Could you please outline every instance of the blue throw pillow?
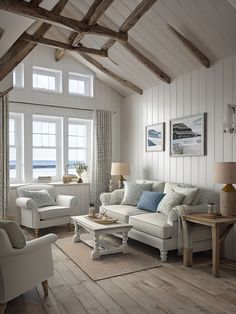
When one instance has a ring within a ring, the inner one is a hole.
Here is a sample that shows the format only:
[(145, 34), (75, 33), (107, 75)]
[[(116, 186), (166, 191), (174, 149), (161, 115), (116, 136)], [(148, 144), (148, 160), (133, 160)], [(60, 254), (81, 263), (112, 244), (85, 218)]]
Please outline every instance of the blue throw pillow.
[(165, 195), (165, 193), (155, 192), (148, 191), (144, 191), (141, 196), (140, 200), (137, 206), (140, 209), (146, 210), (152, 212), (156, 212), (157, 210), (158, 205), (162, 199)]

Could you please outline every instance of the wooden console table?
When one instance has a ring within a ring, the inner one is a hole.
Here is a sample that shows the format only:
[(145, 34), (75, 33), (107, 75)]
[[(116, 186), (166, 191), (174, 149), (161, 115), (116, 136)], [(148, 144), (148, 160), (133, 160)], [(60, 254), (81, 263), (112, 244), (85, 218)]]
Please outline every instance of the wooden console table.
[[(188, 223), (194, 223), (204, 225), (211, 227), (212, 233), (212, 272), (213, 276), (218, 277), (219, 275), (219, 267), (220, 251), (220, 247), (229, 232), (236, 222), (236, 217), (225, 217), (217, 216), (215, 219), (206, 214), (193, 214), (191, 215), (183, 215), (182, 218), (184, 220)], [(192, 266), (192, 248), (187, 247), (187, 244), (184, 243), (183, 261), (184, 265), (188, 267)]]

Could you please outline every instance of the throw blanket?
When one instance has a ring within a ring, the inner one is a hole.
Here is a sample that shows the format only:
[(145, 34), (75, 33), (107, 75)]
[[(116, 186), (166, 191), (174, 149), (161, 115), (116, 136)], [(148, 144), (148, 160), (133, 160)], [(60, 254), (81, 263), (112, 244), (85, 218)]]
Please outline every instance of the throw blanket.
[(183, 255), (182, 254), (184, 246), (184, 243), (186, 248), (191, 249), (193, 248), (192, 237), (192, 232), (193, 228), (191, 224), (182, 219), (181, 216), (199, 213), (206, 213), (207, 211), (207, 204), (203, 204), (194, 206), (182, 205), (177, 206), (172, 209), (174, 210), (176, 214), (178, 219), (178, 251), (179, 255)]

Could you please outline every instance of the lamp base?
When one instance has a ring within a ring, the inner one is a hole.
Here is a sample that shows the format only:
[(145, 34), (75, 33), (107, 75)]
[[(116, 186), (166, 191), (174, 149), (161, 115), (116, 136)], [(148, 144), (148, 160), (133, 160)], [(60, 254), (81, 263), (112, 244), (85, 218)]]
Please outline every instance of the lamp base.
[(232, 184), (226, 184), (220, 192), (220, 211), (222, 215), (228, 217), (232, 216), (236, 216), (236, 190)]
[(120, 177), (118, 183), (118, 189), (123, 189), (124, 187), (124, 181), (126, 181), (126, 179), (122, 176), (124, 175), (120, 175)]

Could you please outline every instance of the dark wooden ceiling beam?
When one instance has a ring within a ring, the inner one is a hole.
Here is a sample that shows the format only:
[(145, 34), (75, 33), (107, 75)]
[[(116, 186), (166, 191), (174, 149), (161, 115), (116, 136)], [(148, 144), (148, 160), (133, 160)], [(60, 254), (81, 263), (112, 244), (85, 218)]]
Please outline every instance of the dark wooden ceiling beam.
[[(28, 42), (23, 39), (22, 40), (23, 33), (8, 50), (0, 59), (0, 81), (4, 79), (26, 56), (37, 46), (37, 44)], [(42, 38), (51, 27), (51, 24), (44, 23), (35, 31), (34, 35), (37, 39)], [(54, 8), (50, 11), (55, 14), (60, 14), (63, 9), (67, 3), (69, 1), (67, 0), (61, 0), (53, 7)]]
[(96, 60), (90, 56), (84, 53), (80, 53), (81, 56), (88, 62), (94, 66), (102, 72), (113, 79), (121, 84), (126, 87), (141, 95), (143, 94), (143, 90), (136, 85), (129, 81), (123, 78), (105, 67), (100, 63)]
[(122, 44), (131, 54), (145, 66), (155, 75), (161, 80), (169, 84), (171, 83), (171, 78), (164, 72), (155, 64), (143, 54), (133, 46), (129, 43), (128, 42), (126, 43)]
[(109, 28), (103, 26), (97, 25), (89, 25), (83, 22), (72, 19), (61, 15), (57, 15), (43, 8), (39, 7), (33, 7), (31, 4), (24, 1), (16, 0), (0, 0), (0, 9), (8, 11), (12, 13), (19, 14), (31, 18), (39, 19), (45, 22), (62, 27), (81, 33), (92, 34), (109, 37), (114, 39), (123, 41), (127, 41), (128, 37), (127, 33), (122, 31), (117, 32)]
[(188, 39), (181, 33), (172, 26), (168, 24), (168, 27), (170, 30), (182, 43), (191, 53), (201, 64), (207, 68), (209, 68), (211, 64), (211, 63), (208, 57), (204, 54)]
[[(89, 25), (94, 25), (111, 4), (114, 0), (95, 0), (91, 6), (88, 11), (82, 19), (81, 22), (86, 23)], [(81, 33), (71, 32), (70, 36), (69, 37), (69, 43), (73, 45), (77, 45), (83, 38), (85, 35), (85, 33)], [(55, 59), (56, 61), (60, 61), (66, 53), (66, 50), (62, 50), (56, 49), (55, 55)]]
[(73, 51), (82, 52), (96, 55), (104, 57), (108, 57), (108, 53), (106, 51), (102, 50), (95, 49), (82, 46), (77, 46), (75, 47), (69, 44), (68, 44), (58, 41), (46, 38), (41, 38), (39, 39), (34, 36), (27, 34), (25, 34), (21, 37), (26, 41), (38, 44), (40, 44), (56, 48), (67, 49), (65, 50)]

